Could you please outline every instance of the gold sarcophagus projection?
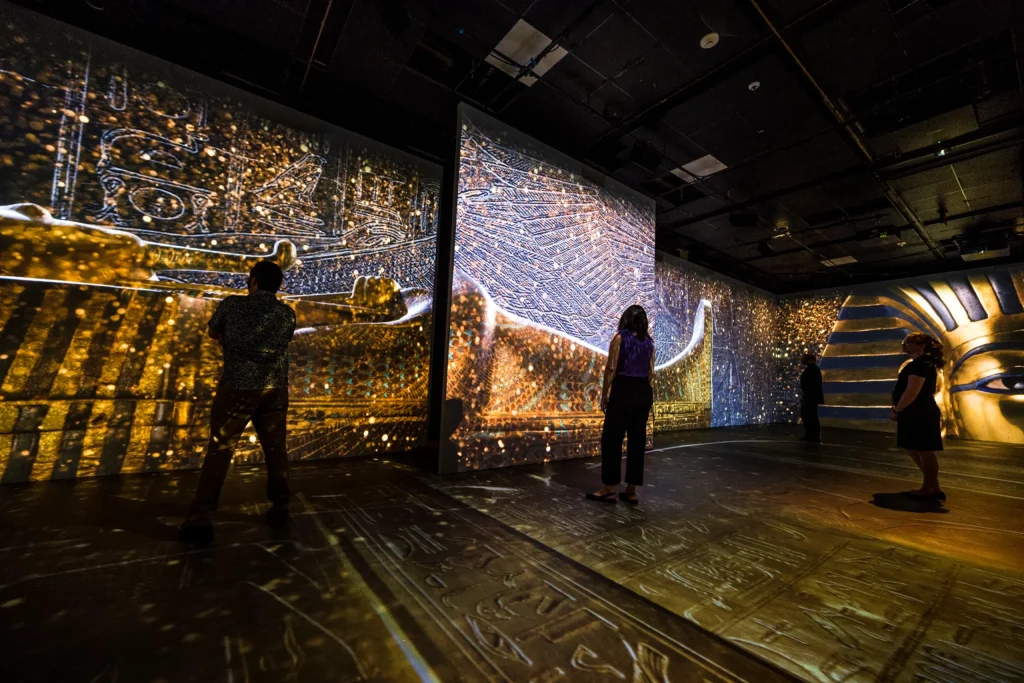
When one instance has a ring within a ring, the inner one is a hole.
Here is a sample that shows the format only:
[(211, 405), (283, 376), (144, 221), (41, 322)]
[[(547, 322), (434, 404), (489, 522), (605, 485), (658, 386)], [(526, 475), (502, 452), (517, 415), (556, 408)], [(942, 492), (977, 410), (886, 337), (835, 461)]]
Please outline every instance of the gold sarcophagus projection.
[[(425, 441), (427, 369), (441, 171), (434, 165), (134, 52), (5, 4), (0, 42), (0, 138), (0, 426), (0, 473), (4, 482), (196, 466), (205, 447), (209, 406), (220, 372), (220, 347), (206, 336), (206, 322), (222, 297), (245, 292), (246, 273), (258, 259), (271, 258), (286, 268), (281, 297), (296, 310), (299, 327), (291, 344), (289, 442), (293, 459), (368, 454), (402, 449)], [(262, 456), (247, 433), (236, 457), (248, 461)]]

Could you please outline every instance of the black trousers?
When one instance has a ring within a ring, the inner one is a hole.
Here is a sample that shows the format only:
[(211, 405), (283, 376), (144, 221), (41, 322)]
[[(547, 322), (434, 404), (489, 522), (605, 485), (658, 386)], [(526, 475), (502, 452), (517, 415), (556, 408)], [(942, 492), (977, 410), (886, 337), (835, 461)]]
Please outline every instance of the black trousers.
[(221, 491), (232, 457), (235, 444), (251, 419), (264, 453), (268, 476), (267, 485), (267, 498), (274, 504), (287, 505), (290, 497), (287, 475), (289, 466), (286, 446), (288, 398), (288, 387), (254, 390), (218, 389), (211, 409), (211, 437), (201, 471), (200, 481), (190, 515), (192, 520), (208, 518), (217, 507)]
[(805, 430), (805, 438), (812, 440), (820, 440), (821, 428), (818, 412), (819, 404), (806, 401), (801, 401), (801, 418), (803, 422)]
[(628, 436), (625, 480), (628, 485), (643, 485), (644, 454), (646, 446), (646, 428), (653, 402), (653, 392), (649, 378), (618, 375), (614, 378), (607, 406), (601, 441), (602, 461), (602, 483), (609, 486), (617, 485), (621, 479), (621, 466), (623, 439)]

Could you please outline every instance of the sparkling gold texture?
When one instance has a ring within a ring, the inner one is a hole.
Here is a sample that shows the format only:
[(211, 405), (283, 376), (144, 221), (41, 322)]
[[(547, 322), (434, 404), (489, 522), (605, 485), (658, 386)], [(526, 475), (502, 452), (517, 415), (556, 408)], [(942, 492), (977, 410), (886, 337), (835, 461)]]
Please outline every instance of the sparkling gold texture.
[[(220, 372), (220, 348), (206, 337), (206, 323), (220, 298), (244, 291), (248, 269), (259, 259), (272, 258), (286, 269), (281, 297), (297, 311), (298, 328), (291, 347), (289, 446), (294, 459), (396, 451), (422, 442), (426, 433), (426, 393), (440, 172), (436, 167), (308, 119), (122, 49), (100, 44), (47, 20), (4, 8), (0, 76), (0, 332), (0, 471), (5, 482), (197, 466), (205, 448), (209, 407)], [(235, 457), (246, 462), (261, 458), (259, 447), (244, 437)]]
[[(450, 438), (449, 447), (456, 449), (462, 469), (478, 469), (593, 455), (598, 453), (603, 416), (599, 409), (601, 380), (608, 354), (563, 334), (543, 329), (500, 309), (479, 284), (459, 276), (454, 287), (452, 307), (452, 339), (449, 349), (448, 384), (449, 405), (446, 410), (461, 417)], [(656, 414), (681, 425), (690, 425), (710, 414), (711, 337), (699, 333), (690, 347), (655, 370)], [(700, 312), (710, 326), (710, 312)]]
[(805, 353), (813, 353), (820, 359), (826, 345), (829, 334), (842, 306), (844, 295), (823, 293), (783, 298), (778, 303), (777, 335), (775, 339), (774, 361), (777, 366), (777, 392), (774, 398), (776, 419), (783, 422), (795, 422), (799, 416), (800, 395), (799, 376), (803, 369), (802, 358)]
[(595, 183), (578, 164), (481, 114), (463, 106), (454, 265), (456, 269), (451, 314), (446, 420), (454, 422), (452, 437), (445, 442), (444, 458), (456, 461), (458, 469), (474, 469), (596, 454), (602, 421), (599, 400), (607, 349), (622, 311), (637, 302), (654, 314), (654, 203), (609, 180)]
[[(689, 343), (698, 309), (707, 301), (713, 314), (706, 332), (714, 338), (711, 366), (704, 372), (681, 379), (683, 384), (689, 386), (709, 381), (708, 394), (712, 407), (706, 418), (682, 424), (663, 419), (656, 420), (655, 427), (658, 431), (703, 427), (769, 423), (776, 419), (772, 403), (774, 391), (774, 343), (777, 320), (776, 298), (766, 292), (730, 279), (664, 253), (659, 253), (656, 268), (656, 284), (657, 298), (655, 336), (659, 358), (671, 358)], [(661, 415), (665, 408), (656, 408), (656, 414)]]

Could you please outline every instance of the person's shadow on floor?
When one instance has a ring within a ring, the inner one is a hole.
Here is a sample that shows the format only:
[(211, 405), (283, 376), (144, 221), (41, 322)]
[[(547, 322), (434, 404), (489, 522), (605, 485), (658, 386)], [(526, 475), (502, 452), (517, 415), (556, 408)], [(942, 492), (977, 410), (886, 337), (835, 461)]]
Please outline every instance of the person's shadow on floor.
[(899, 511), (919, 513), (932, 513), (945, 514), (950, 511), (945, 509), (941, 501), (928, 499), (917, 498), (899, 493), (874, 493), (871, 504), (881, 508)]

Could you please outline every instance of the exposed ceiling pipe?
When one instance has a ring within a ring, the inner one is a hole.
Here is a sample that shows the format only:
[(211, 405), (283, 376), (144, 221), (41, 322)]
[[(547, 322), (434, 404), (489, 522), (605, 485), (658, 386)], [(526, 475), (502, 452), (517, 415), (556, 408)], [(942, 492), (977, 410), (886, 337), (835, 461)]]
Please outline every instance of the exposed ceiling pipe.
[[(820, 97), (821, 101), (833, 116), (847, 138), (860, 153), (868, 163), (874, 163), (874, 158), (859, 133), (852, 127), (845, 125), (845, 113), (835, 104), (809, 71), (797, 54), (778, 30), (762, 8), (758, 0), (750, 0), (753, 7), (771, 31), (806, 81)], [(872, 175), (880, 188), (892, 205), (915, 231), (921, 239), (938, 259), (944, 260), (946, 256), (929, 234), (920, 220), (895, 189), (872, 170)]]
[[(819, 232), (847, 226), (854, 227), (859, 223), (863, 224), (873, 221), (879, 221), (883, 216), (873, 215), (866, 215), (861, 217), (832, 221), (824, 224), (812, 225), (804, 229), (791, 231), (788, 236), (790, 237), (802, 235), (813, 232)], [(945, 222), (976, 218), (1020, 208), (1020, 202), (1012, 202), (946, 216)], [(886, 229), (893, 234), (900, 232), (900, 228), (891, 224), (881, 225), (876, 224), (871, 227), (879, 229)], [(826, 246), (837, 243), (850, 241), (854, 238), (844, 237), (831, 241), (818, 243), (812, 246)], [(944, 223), (942, 219), (937, 218), (923, 221), (925, 226), (936, 225)], [(734, 248), (753, 246), (762, 240), (758, 239), (738, 244)], [(779, 254), (788, 253), (780, 251)], [(799, 250), (788, 250), (794, 252)]]
[[(617, 123), (609, 130), (601, 134), (588, 145), (582, 156), (589, 157), (602, 145), (612, 139), (632, 132), (662, 118), (669, 112), (771, 54), (771, 36), (764, 36), (759, 38), (740, 53), (669, 93), (640, 112)], [(833, 17), (841, 10), (847, 10), (868, 0), (848, 0), (844, 2), (826, 0), (819, 5), (809, 10), (786, 25), (786, 30), (799, 34), (806, 32)]]
[[(946, 166), (957, 161), (962, 161), (1024, 142), (1024, 137), (1018, 131), (1024, 123), (1023, 117), (1013, 117), (993, 125), (987, 126), (943, 142), (923, 147), (901, 155), (853, 165), (831, 173), (700, 214), (675, 221), (662, 227), (669, 229), (679, 228), (744, 209), (853, 175), (866, 172), (879, 173), (886, 172), (881, 176), (886, 180), (896, 179), (916, 173)], [(982, 142), (998, 136), (1005, 135), (1014, 131), (1019, 133), (1009, 138), (1001, 138), (979, 147), (961, 148), (967, 145)], [(942, 149), (950, 150), (940, 158), (935, 155)], [(926, 163), (908, 166), (912, 162), (922, 160)]]
[(329, 0), (325, 10), (313, 45), (308, 58), (306, 61), (306, 66), (302, 80), (299, 87), (300, 92), (304, 87), (306, 82), (315, 56), (321, 40), (325, 24), (330, 13), (333, 2), (333, 0)]

